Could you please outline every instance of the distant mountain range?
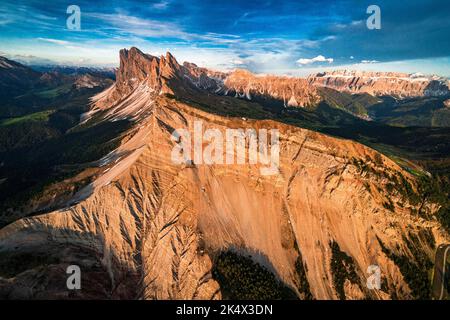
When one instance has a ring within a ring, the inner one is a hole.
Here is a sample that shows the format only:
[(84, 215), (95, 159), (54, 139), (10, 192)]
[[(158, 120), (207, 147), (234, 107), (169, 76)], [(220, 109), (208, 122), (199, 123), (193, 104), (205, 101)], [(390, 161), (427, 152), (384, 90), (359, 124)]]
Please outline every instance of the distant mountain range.
[(101, 72), (97, 69), (76, 68), (76, 69), (55, 68), (47, 69), (43, 67), (35, 69), (31, 68), (5, 58), (0, 56), (0, 93), (1, 103), (0, 118), (23, 115), (32, 111), (38, 111), (47, 108), (49, 104), (55, 103), (58, 99), (67, 101), (68, 97), (78, 95), (87, 90), (95, 88), (100, 89), (104, 88), (112, 83), (114, 78), (110, 72), (106, 73)]
[(309, 76), (308, 80), (310, 84), (331, 88), (352, 93), (367, 93), (377, 96), (394, 96), (399, 98), (416, 97), (437, 97), (450, 95), (449, 80), (445, 78), (436, 76), (425, 76), (421, 74), (409, 74), (389, 72), (370, 72), (341, 70), (341, 71), (319, 73)]
[(89, 74), (94, 76), (96, 75), (112, 79), (110, 80), (115, 80), (115, 76), (116, 68), (96, 67), (84, 67), (53, 65), (29, 65), (30, 68), (37, 71), (45, 73), (57, 73), (74, 76), (79, 75)]
[[(133, 48), (120, 50), (120, 63), (114, 83), (107, 74), (86, 72), (36, 71), (5, 59), (1, 60), (0, 78), (5, 98), (0, 105), (0, 298), (121, 299), (430, 299), (431, 289), (428, 274), (432, 268), (435, 247), (450, 240), (450, 125), (448, 109), (448, 87), (443, 80), (397, 74), (335, 73), (299, 78), (256, 75), (242, 69), (227, 73), (209, 70), (190, 63), (180, 64), (172, 54), (156, 57)], [(227, 129), (278, 129), (280, 136), (280, 161), (278, 173), (272, 176), (260, 175), (261, 164), (204, 164), (194, 161), (178, 164), (172, 161), (175, 128), (193, 134), (196, 121), (225, 135)], [(79, 265), (83, 275), (83, 290), (69, 292), (66, 287), (66, 267), (73, 264)], [(366, 286), (367, 270), (370, 265), (379, 266), (382, 277), (380, 290), (371, 290)]]
[[(265, 76), (255, 75), (245, 70), (237, 70), (225, 73), (201, 68), (191, 63), (178, 64), (170, 53), (165, 57), (153, 57), (142, 53), (136, 48), (121, 51), (121, 67), (118, 72), (117, 95), (128, 93), (145, 78), (149, 86), (164, 93), (173, 93), (173, 88), (183, 87), (206, 90), (214, 94), (229, 95), (255, 102), (262, 100), (266, 106), (270, 105), (276, 109), (280, 107), (314, 109), (324, 100), (328, 105), (367, 120), (375, 120), (385, 123), (402, 126), (450, 126), (450, 113), (445, 103), (450, 97), (449, 82), (443, 78), (393, 73), (376, 73), (343, 71), (308, 76), (307, 79), (277, 76)], [(165, 79), (173, 74), (170, 87)], [(160, 81), (159, 74), (165, 75)]]

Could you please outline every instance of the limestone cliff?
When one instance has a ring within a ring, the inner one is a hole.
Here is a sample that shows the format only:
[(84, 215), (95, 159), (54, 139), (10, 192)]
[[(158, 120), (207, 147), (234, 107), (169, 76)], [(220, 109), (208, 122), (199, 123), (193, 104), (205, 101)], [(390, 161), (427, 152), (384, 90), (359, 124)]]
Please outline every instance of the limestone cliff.
[(313, 74), (308, 77), (308, 82), (313, 85), (333, 88), (340, 91), (347, 91), (353, 93), (368, 93), (375, 96), (390, 95), (396, 96), (400, 98), (428, 96), (445, 96), (450, 94), (449, 81), (438, 77), (429, 77), (419, 74), (409, 74), (390, 72), (369, 72), (343, 70)]

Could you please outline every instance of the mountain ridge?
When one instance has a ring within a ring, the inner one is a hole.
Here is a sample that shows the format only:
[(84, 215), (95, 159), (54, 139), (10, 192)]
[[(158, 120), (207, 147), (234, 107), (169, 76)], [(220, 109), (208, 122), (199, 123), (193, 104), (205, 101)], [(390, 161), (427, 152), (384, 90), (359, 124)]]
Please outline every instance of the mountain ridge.
[(419, 74), (411, 74), (392, 72), (374, 72), (343, 70), (317, 73), (308, 76), (308, 82), (313, 85), (322, 86), (353, 93), (368, 93), (375, 96), (391, 95), (399, 98), (422, 97), (437, 97), (450, 95), (450, 82), (446, 79), (435, 76), (426, 76)]
[[(65, 287), (64, 272), (67, 265), (79, 263), (88, 284), (85, 290), (75, 294), (75, 298), (144, 299), (218, 299), (226, 297), (223, 269), (220, 256), (236, 254), (250, 258), (270, 272), (299, 298), (334, 299), (402, 299), (429, 298), (427, 271), (436, 246), (450, 240), (450, 236), (435, 218), (439, 205), (423, 196), (419, 179), (386, 156), (357, 142), (331, 136), (271, 119), (239, 116), (245, 109), (265, 116), (266, 112), (255, 100), (273, 98), (283, 107), (282, 92), (308, 98), (308, 87), (303, 91), (304, 80), (296, 87), (289, 83), (262, 82), (247, 74), (240, 74), (227, 85), (227, 78), (190, 64), (180, 65), (172, 55), (157, 58), (133, 49), (121, 52), (121, 64), (115, 84), (93, 97), (90, 113), (85, 115), (80, 126), (90, 126), (92, 121), (109, 124), (124, 119), (131, 126), (114, 136), (119, 146), (91, 164), (81, 174), (91, 178), (60, 208), (21, 218), (0, 229), (0, 253), (8, 263), (14, 264), (15, 248), (20, 245), (20, 253), (32, 255), (17, 274), (0, 273), (0, 296), (29, 298), (50, 297), (70, 298)], [(278, 175), (261, 177), (259, 164), (225, 165), (176, 164), (170, 159), (175, 142), (171, 137), (174, 129), (194, 130), (194, 122), (203, 120), (204, 129), (213, 128), (223, 133), (230, 128), (278, 129), (280, 133), (280, 166)], [(379, 264), (383, 277), (381, 290), (371, 291), (365, 285), (368, 265)], [(261, 299), (260, 292), (251, 286), (241, 286), (248, 296)], [(230, 269), (242, 274), (242, 264), (231, 259)], [(225, 86), (239, 94), (226, 95), (221, 91)], [(251, 79), (251, 85), (242, 85), (240, 76)], [(225, 114), (211, 112), (218, 106), (224, 106)], [(46, 278), (45, 287), (33, 280)], [(41, 260), (35, 262), (37, 252)], [(17, 290), (25, 286), (31, 290)]]

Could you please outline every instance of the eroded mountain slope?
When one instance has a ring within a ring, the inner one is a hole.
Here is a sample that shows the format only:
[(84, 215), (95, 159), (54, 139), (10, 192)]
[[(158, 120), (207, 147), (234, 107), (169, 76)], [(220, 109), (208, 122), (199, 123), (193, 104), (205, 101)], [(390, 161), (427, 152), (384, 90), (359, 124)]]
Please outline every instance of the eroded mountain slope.
[[(418, 298), (421, 286), (427, 286), (427, 269), (432, 258), (435, 246), (450, 239), (432, 215), (438, 208), (431, 203), (416, 203), (410, 199), (411, 193), (417, 192), (417, 185), (413, 178), (389, 159), (358, 143), (330, 137), (311, 131), (268, 120), (253, 120), (213, 115), (161, 93), (160, 83), (174, 81), (173, 75), (150, 85), (147, 75), (136, 85), (129, 87), (126, 96), (115, 99), (118, 84), (95, 98), (94, 115), (105, 121), (127, 118), (135, 123), (120, 147), (99, 162), (103, 172), (92, 183), (80, 191), (64, 209), (17, 221), (0, 230), (0, 252), (9, 258), (16, 252), (43, 252), (42, 257), (49, 257), (47, 263), (28, 264), (18, 273), (0, 276), (0, 294), (7, 297), (71, 297), (65, 286), (65, 267), (70, 264), (81, 265), (83, 289), (76, 294), (78, 298), (211, 299), (224, 298), (223, 285), (213, 271), (220, 253), (230, 250), (244, 256), (250, 255), (253, 260), (264, 266), (300, 298), (333, 299), (361, 299)], [(224, 165), (176, 164), (170, 158), (175, 141), (170, 138), (174, 129), (186, 129), (192, 133), (197, 120), (203, 121), (203, 130), (214, 128), (223, 133), (230, 128), (278, 129), (280, 133), (280, 174), (265, 176), (260, 174), (261, 165), (247, 164)], [(382, 277), (382, 290), (368, 290), (366, 286), (368, 265), (379, 265)], [(48, 285), (43, 286), (35, 279), (44, 279)], [(177, 96), (180, 85), (171, 88)]]

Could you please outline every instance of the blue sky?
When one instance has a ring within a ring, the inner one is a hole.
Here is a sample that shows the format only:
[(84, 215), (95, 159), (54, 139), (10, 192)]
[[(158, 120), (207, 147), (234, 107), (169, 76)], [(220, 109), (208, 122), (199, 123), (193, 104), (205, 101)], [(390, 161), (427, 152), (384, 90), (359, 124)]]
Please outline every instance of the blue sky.
[[(118, 49), (136, 46), (145, 52), (157, 55), (170, 51), (181, 61), (191, 61), (203, 66), (218, 69), (246, 68), (259, 73), (302, 75), (322, 70), (345, 68), (390, 71), (418, 72), (450, 76), (450, 0), (414, 0), (404, 1), (382, 0), (350, 0), (334, 1), (320, 0), (234, 1), (194, 1), (166, 0), (144, 1), (131, 0), (89, 1), (38, 1), (2, 0), (0, 7), (0, 55), (30, 63), (57, 63), (61, 64), (109, 66), (118, 65)], [(74, 4), (81, 8), (81, 31), (70, 30), (66, 27), (67, 7)], [(381, 9), (381, 30), (370, 30), (366, 27), (367, 7), (376, 3)]]

